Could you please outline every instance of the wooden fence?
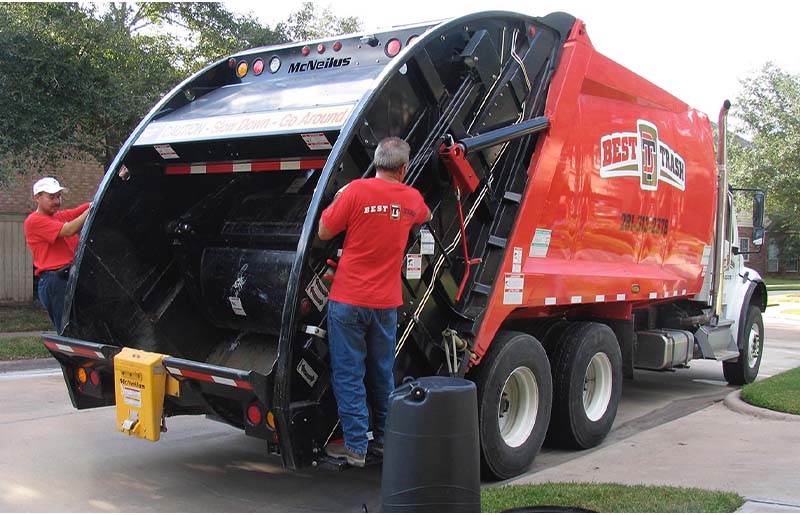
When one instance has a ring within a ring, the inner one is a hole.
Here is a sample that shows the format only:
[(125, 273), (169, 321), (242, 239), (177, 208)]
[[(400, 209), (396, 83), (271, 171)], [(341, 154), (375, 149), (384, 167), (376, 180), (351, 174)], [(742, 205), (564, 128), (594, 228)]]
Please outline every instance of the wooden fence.
[(33, 270), (32, 257), (25, 240), (23, 225), (26, 215), (20, 214), (0, 214), (0, 304), (11, 304), (30, 303), (33, 299)]

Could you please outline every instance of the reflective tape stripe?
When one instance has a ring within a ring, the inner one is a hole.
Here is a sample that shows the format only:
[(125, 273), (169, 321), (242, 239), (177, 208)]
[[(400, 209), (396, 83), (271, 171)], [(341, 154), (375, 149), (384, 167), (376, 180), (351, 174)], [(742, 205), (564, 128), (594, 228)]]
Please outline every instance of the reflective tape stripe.
[(63, 344), (56, 343), (54, 342), (44, 341), (45, 346), (51, 349), (73, 354), (95, 358), (104, 359), (104, 355), (100, 352), (82, 348), (80, 347), (75, 347)]
[(324, 157), (319, 158), (309, 158), (303, 159), (299, 158), (225, 162), (207, 163), (203, 162), (199, 163), (167, 164), (165, 173), (169, 175), (227, 173), (277, 171), (293, 171), (305, 169), (315, 169), (322, 168), (328, 160)]
[(604, 302), (605, 300), (605, 295), (596, 295), (595, 297), (595, 301), (598, 302)]
[(582, 302), (582, 296), (572, 296), (571, 299), (571, 303), (577, 304)]
[(252, 385), (244, 381), (237, 380), (203, 373), (196, 372), (189, 370), (178, 369), (173, 367), (166, 367), (169, 373), (174, 376), (178, 376), (208, 382), (244, 389), (251, 390), (253, 389)]
[(652, 292), (649, 294), (649, 298), (652, 299), (657, 299), (657, 296), (658, 298), (657, 292)]

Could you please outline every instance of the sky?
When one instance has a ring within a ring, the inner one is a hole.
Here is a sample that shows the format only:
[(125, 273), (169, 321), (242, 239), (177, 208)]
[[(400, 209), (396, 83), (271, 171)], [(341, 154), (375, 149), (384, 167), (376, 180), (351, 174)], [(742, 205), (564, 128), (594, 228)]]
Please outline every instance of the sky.
[[(715, 120), (725, 98), (734, 101), (741, 90), (741, 80), (755, 75), (770, 60), (785, 72), (800, 74), (800, 26), (800, 3), (793, 0), (722, 1), (712, 0), (673, 0), (662, 2), (639, 0), (450, 0), (399, 0), (382, 2), (377, 0), (315, 0), (316, 5), (330, 8), (336, 16), (359, 16), (366, 31), (395, 25), (451, 18), (472, 12), (491, 10), (508, 10), (539, 17), (557, 11), (566, 12), (584, 21), (596, 50), (663, 88)], [(270, 26), (284, 20), (301, 5), (302, 0), (262, 1), (230, 0), (225, 3), (236, 12), (251, 13)]]

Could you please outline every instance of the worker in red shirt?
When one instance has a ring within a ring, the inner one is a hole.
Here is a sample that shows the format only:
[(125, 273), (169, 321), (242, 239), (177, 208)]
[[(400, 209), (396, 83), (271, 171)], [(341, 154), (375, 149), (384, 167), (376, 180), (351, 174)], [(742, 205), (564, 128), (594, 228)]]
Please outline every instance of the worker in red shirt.
[(351, 465), (364, 467), (368, 445), (369, 413), (367, 405), (368, 399), (372, 410), (373, 449), (381, 455), (390, 392), (394, 389), (393, 369), (397, 323), (397, 307), (403, 303), (401, 287), (401, 270), (410, 229), (431, 219), (431, 213), (418, 190), (403, 183), (409, 160), (410, 146), (401, 138), (389, 137), (378, 144), (374, 157), (376, 177), (354, 180), (339, 191), (334, 201), (322, 214), (317, 235), (323, 240), (329, 240), (345, 230), (343, 249), (330, 291), (328, 306), (328, 336), (331, 359), (333, 389), (344, 434), (344, 443), (329, 443), (324, 450), (330, 457), (343, 458)]
[(86, 203), (72, 209), (60, 210), (62, 202), (62, 191), (67, 191), (53, 177), (46, 177), (37, 181), (33, 186), (33, 196), (38, 208), (27, 217), (24, 223), (24, 230), (27, 243), (32, 253), (35, 270), (34, 274), (39, 277), (38, 294), (40, 301), (45, 308), (58, 333), (61, 329), (64, 300), (68, 276), (78, 242), (78, 235), (87, 217), (90, 204)]

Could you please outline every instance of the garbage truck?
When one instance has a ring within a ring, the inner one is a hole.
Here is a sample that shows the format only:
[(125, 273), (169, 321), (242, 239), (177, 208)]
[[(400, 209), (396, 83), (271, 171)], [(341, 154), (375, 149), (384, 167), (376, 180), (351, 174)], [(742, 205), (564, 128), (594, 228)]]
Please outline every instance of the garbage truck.
[(763, 193), (736, 193), (728, 183), (725, 158), (726, 103), (720, 111), (718, 153), (709, 117), (595, 50), (583, 22), (564, 12), (537, 17), (501, 11), (469, 14), (449, 21), (393, 27), (382, 31), (251, 49), (213, 63), (167, 93), (132, 132), (102, 180), (83, 231), (68, 283), (64, 326), (57, 335), (42, 335), (46, 346), (61, 365), (71, 401), (77, 410), (115, 405), (117, 431), (156, 442), (171, 416), (203, 414), (259, 439), (290, 468), (325, 464), (324, 445), (339, 432), (326, 330), (329, 261), (340, 254), (343, 238), (323, 242), (316, 236), (321, 212), (349, 181), (374, 175), (372, 160), (377, 143), (386, 136), (403, 137), (413, 149), (405, 182), (422, 193), (434, 216), (409, 234), (402, 271), (403, 305), (399, 307), (394, 377), (448, 376), (469, 378), (477, 385), (481, 465), (495, 478), (509, 478), (528, 470), (544, 441), (581, 450), (598, 445), (609, 432), (617, 412), (623, 378), (633, 378), (637, 369), (672, 371), (700, 358), (720, 361), (726, 381), (737, 385), (754, 381), (761, 361), (767, 293), (759, 273), (746, 267), (738, 238), (736, 197), (752, 200), (754, 246), (763, 238)]

